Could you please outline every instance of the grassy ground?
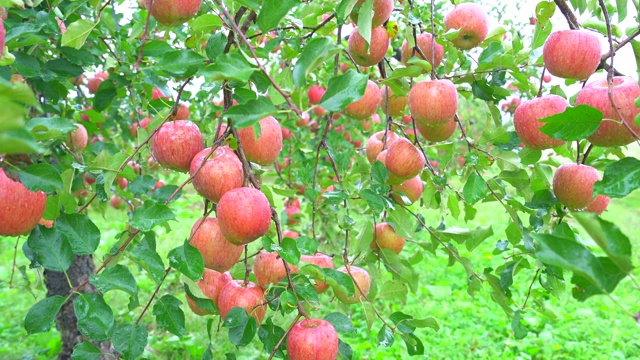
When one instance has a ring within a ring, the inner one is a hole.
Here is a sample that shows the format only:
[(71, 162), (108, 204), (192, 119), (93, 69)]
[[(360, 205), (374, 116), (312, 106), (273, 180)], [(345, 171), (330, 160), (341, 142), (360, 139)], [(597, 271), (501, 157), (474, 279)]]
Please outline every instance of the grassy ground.
[[(410, 294), (406, 304), (383, 302), (375, 304), (381, 313), (387, 315), (400, 310), (417, 318), (436, 317), (441, 328), (437, 333), (430, 329), (418, 330), (417, 335), (424, 341), (426, 357), (437, 359), (640, 359), (640, 329), (607, 297), (595, 297), (582, 304), (574, 300), (568, 294), (560, 299), (548, 297), (542, 301), (558, 318), (554, 321), (529, 309), (523, 316), (531, 331), (524, 340), (515, 340), (510, 325), (510, 320), (491, 299), (488, 288), (478, 292), (474, 298), (467, 295), (466, 276), (461, 266), (447, 267), (447, 257), (425, 254), (426, 260), (420, 263), (420, 287), (416, 294)], [(25, 276), (16, 271), (13, 290), (8, 285), (12, 267), (14, 238), (0, 238), (0, 313), (4, 314), (0, 327), (0, 359), (49, 359), (55, 357), (60, 348), (58, 332), (54, 331), (27, 337), (21, 322), (30, 307), (45, 294), (40, 271), (28, 269), (28, 260), (18, 252), (17, 267), (26, 267)], [(199, 359), (208, 344), (205, 318), (196, 317), (186, 310), (188, 333), (180, 339), (155, 327), (150, 313), (143, 319), (151, 334), (145, 357), (157, 359)], [(378, 348), (375, 339), (381, 324), (377, 322), (368, 334), (363, 311), (355, 305), (351, 307), (353, 321), (359, 332), (342, 337), (354, 348), (354, 358), (361, 359), (407, 358), (405, 346), (398, 337), (391, 348)], [(507, 221), (503, 211), (493, 203), (483, 204), (476, 218), (469, 226), (493, 223), (495, 236), (487, 240), (472, 254), (466, 254), (478, 268), (499, 266), (505, 262), (501, 256), (491, 255), (495, 242), (503, 237)], [(639, 262), (640, 239), (637, 234), (640, 221), (640, 190), (625, 199), (614, 199), (603, 217), (617, 223), (633, 242), (636, 266)], [(192, 205), (197, 199), (196, 194), (188, 193), (181, 200), (177, 215), (179, 222), (172, 223), (173, 232), (158, 236), (158, 251), (165, 259), (168, 251), (181, 243), (200, 213), (199, 206)], [(125, 213), (108, 209), (97, 225), (103, 230), (103, 244), (98, 253), (103, 255), (115, 241), (114, 237), (122, 228), (127, 219)], [(105, 296), (119, 319), (129, 321), (140, 313), (140, 308), (129, 311), (126, 306), (127, 300), (120, 292), (114, 291)], [(639, 311), (639, 292), (627, 281), (622, 281), (614, 296), (632, 312)], [(216, 359), (223, 359), (226, 352), (234, 352), (234, 347), (227, 340), (226, 329), (222, 329), (213, 339)], [(251, 345), (238, 351), (239, 358), (266, 358), (256, 337)], [(146, 302), (156, 285), (145, 276), (137, 276), (141, 302)], [(313, 315), (321, 317), (340, 308), (328, 293), (320, 297), (324, 306)], [(515, 278), (514, 299), (520, 305), (530, 280)], [(171, 274), (164, 290), (182, 298), (179, 275)], [(407, 254), (417, 251), (416, 244), (408, 244)], [(426, 218), (433, 223), (438, 219), (430, 212)]]

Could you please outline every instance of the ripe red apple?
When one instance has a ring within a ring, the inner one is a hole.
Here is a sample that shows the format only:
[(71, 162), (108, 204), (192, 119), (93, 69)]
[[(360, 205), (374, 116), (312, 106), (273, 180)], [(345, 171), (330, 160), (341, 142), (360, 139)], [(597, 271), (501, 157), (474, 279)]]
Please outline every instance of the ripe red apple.
[(67, 145), (71, 150), (80, 152), (84, 151), (88, 143), (88, 134), (86, 128), (82, 125), (78, 123), (73, 124), (78, 128), (71, 131), (66, 142)]
[(192, 161), (196, 154), (203, 150), (203, 141), (201, 133), (198, 127), (195, 123), (187, 120), (177, 120), (164, 123), (152, 138), (151, 152), (158, 163), (164, 167), (181, 172), (188, 172)]
[(185, 120), (189, 119), (190, 115), (190, 111), (187, 105), (183, 104), (181, 104), (177, 109), (175, 114), (172, 118), (172, 120)]
[(314, 84), (309, 88), (308, 93), (309, 104), (314, 105), (315, 105), (319, 104), (323, 96), (327, 89), (316, 84)]
[[(417, 45), (420, 50), (427, 58), (425, 60), (420, 53), (408, 45), (410, 44), (405, 40), (402, 45), (401, 52), (401, 59), (402, 63), (407, 64), (409, 59), (414, 56), (427, 61), (431, 64), (433, 68), (437, 68), (441, 63), (444, 57), (444, 47), (432, 40), (432, 35), (429, 33), (422, 33), (417, 36)], [(433, 46), (434, 52), (432, 52), (432, 42)], [(432, 57), (434, 62), (432, 64)]]
[(41, 191), (34, 192), (27, 189), (22, 183), (15, 181), (7, 176), (2, 168), (0, 168), (0, 236), (16, 236), (29, 234), (38, 223), (42, 217), (46, 206), (47, 195)]
[(124, 190), (127, 188), (128, 184), (128, 180), (125, 178), (120, 177), (116, 177), (115, 181), (118, 186), (120, 189)]
[[(326, 114), (326, 110), (323, 108), (319, 106), (315, 106), (312, 110), (313, 114), (320, 117), (325, 115)], [(312, 126), (313, 122), (311, 122), (310, 125)], [(317, 126), (316, 124), (316, 128), (317, 130)]]
[(425, 139), (425, 140), (433, 142), (439, 142), (444, 141), (448, 139), (452, 136), (456, 129), (457, 125), (456, 121), (452, 119), (447, 123), (443, 125), (437, 126), (426, 126), (420, 123), (416, 122), (416, 128)]
[(238, 130), (238, 139), (241, 144), (247, 160), (264, 166), (272, 164), (278, 157), (283, 147), (282, 131), (278, 121), (274, 118), (269, 116), (259, 120), (260, 131), (260, 135), (256, 138), (253, 127), (250, 127)]
[(416, 122), (420, 123), (426, 126), (437, 126), (449, 123), (456, 113), (458, 105), (458, 96), (457, 91), (452, 81), (446, 80), (427, 80), (416, 83), (411, 89), (408, 96), (409, 111)]
[(407, 96), (396, 96), (390, 88), (386, 86), (383, 86), (380, 91), (382, 96), (380, 106), (381, 111), (386, 114), (388, 109), (388, 115), (393, 117), (400, 116), (403, 114), (408, 102)]
[(288, 335), (286, 345), (288, 358), (291, 360), (333, 360), (337, 358), (339, 347), (339, 341), (337, 333), (333, 325), (325, 320), (308, 318), (295, 324), (290, 331)]
[(598, 37), (591, 32), (586, 30), (563, 30), (552, 33), (547, 39), (543, 48), (543, 58), (546, 67), (550, 74), (563, 78), (568, 79), (585, 80), (594, 73), (600, 63), (601, 57), (601, 45)]
[(356, 64), (363, 66), (371, 66), (380, 62), (385, 56), (390, 44), (389, 34), (384, 27), (379, 26), (371, 29), (371, 40), (368, 48), (365, 40), (359, 33), (357, 28), (353, 31), (348, 40), (348, 50)]
[(110, 205), (115, 209), (120, 209), (124, 201), (119, 197), (115, 195), (113, 195), (110, 199)]
[(386, 140), (386, 147), (383, 140), (385, 136), (385, 131), (379, 131), (371, 136), (368, 140), (366, 146), (365, 152), (368, 160), (371, 164), (375, 163), (377, 156), (383, 151), (383, 147), (388, 149), (391, 144), (392, 144), (399, 139), (398, 135), (391, 131), (386, 132), (387, 139)]
[(309, 126), (310, 116), (308, 112), (303, 112), (299, 120), (296, 121), (296, 125), (300, 127)]
[(130, 132), (131, 136), (137, 136), (137, 130), (140, 126), (141, 127), (148, 131), (148, 128), (149, 124), (153, 119), (149, 117), (144, 117), (146, 118), (141, 119), (139, 123), (133, 122), (130, 126)]
[(610, 197), (601, 194), (596, 196), (594, 200), (585, 210), (585, 211), (593, 213), (600, 215), (606, 210), (610, 201)]
[(287, 225), (294, 225), (298, 223), (298, 218), (300, 215), (301, 211), (299, 207), (291, 206), (285, 207), (285, 209), (287, 216)]
[[(366, 270), (359, 267), (354, 266), (350, 266), (350, 271), (352, 278), (357, 285), (358, 286), (354, 285), (355, 291), (353, 296), (349, 297), (347, 294), (334, 289), (335, 296), (342, 302), (347, 304), (351, 304), (360, 302), (370, 291), (371, 281), (370, 276)], [(338, 271), (348, 274), (350, 274), (344, 266), (338, 269)]]
[(250, 282), (245, 286), (243, 280), (232, 280), (225, 284), (219, 294), (218, 299), (218, 307), (221, 318), (225, 318), (228, 312), (235, 307), (241, 307), (245, 309), (247, 313), (255, 318), (258, 324), (261, 323), (266, 313), (267, 307), (262, 288), (254, 283)]
[(536, 25), (537, 21), (537, 18), (533, 17), (530, 17), (530, 25)]
[(594, 202), (593, 189), (594, 183), (600, 179), (600, 175), (596, 169), (590, 166), (579, 164), (564, 164), (557, 169), (553, 178), (553, 191), (558, 201), (564, 205), (569, 209), (575, 211), (580, 211), (585, 209)]
[(290, 238), (295, 239), (299, 237), (301, 235), (297, 232), (292, 230), (287, 229), (282, 233), (282, 237), (285, 238)]
[(242, 163), (234, 152), (226, 146), (216, 148), (212, 155), (211, 155), (202, 166), (204, 159), (211, 153), (211, 148), (207, 148), (196, 154), (191, 162), (190, 173), (193, 177), (192, 182), (195, 189), (202, 196), (216, 203), (220, 201), (221, 197), (228, 191), (242, 186), (244, 177)]
[(243, 245), (251, 242), (264, 235), (268, 231), (271, 221), (271, 210), (269, 202), (265, 195), (257, 189), (246, 187), (241, 187), (227, 192), (223, 195), (218, 204), (217, 213), (220, 227), (225, 238), (232, 243), (238, 245)]
[(281, 128), (282, 136), (283, 140), (290, 140), (292, 136), (292, 133), (290, 129), (285, 127), (283, 127)]
[(389, 146), (386, 158), (385, 165), (389, 172), (389, 184), (398, 184), (416, 176), (425, 168), (425, 158), (418, 148), (405, 138), (400, 138), (391, 145)]
[(459, 29), (459, 34), (456, 39), (452, 40), (453, 45), (459, 49), (468, 50), (478, 45), (485, 40), (488, 32), (488, 21), (487, 16), (482, 7), (474, 3), (463, 3), (455, 6), (453, 10), (446, 16), (444, 20), (446, 31), (453, 29)]
[[(588, 137), (589, 141), (596, 146), (609, 147), (626, 145), (636, 140), (633, 136), (621, 122), (620, 118), (615, 110), (612, 106), (608, 94), (608, 84), (606, 79), (602, 79), (590, 83), (581, 90), (576, 99), (575, 105), (585, 104), (593, 107), (599, 110), (603, 113), (603, 120), (595, 133)], [(640, 88), (636, 80), (630, 77), (615, 77), (613, 80), (612, 92), (613, 98), (617, 107), (625, 122), (638, 134), (640, 134), (640, 127), (635, 124), (634, 119), (636, 115), (640, 113), (640, 108), (636, 107), (634, 100), (640, 96)]]
[(380, 90), (377, 84), (370, 80), (369, 79), (364, 94), (362, 98), (350, 104), (344, 109), (344, 113), (353, 118), (358, 119), (365, 119), (371, 117), (379, 107), (382, 97)]
[(145, 0), (146, 9), (150, 9), (151, 15), (155, 18), (158, 23), (165, 26), (177, 26), (193, 18), (200, 8), (201, 0)]
[[(321, 268), (327, 268), (334, 269), (334, 265), (331, 257), (325, 254), (317, 253), (313, 255), (301, 255), (300, 260), (307, 263), (316, 265)], [(318, 293), (322, 293), (328, 289), (329, 285), (324, 282), (315, 280), (314, 279), (315, 283), (314, 288)]]
[[(388, 20), (393, 10), (393, 0), (374, 0), (373, 5), (372, 28), (376, 27), (381, 25)], [(361, 10), (362, 5), (366, 0), (358, 0), (354, 6), (350, 15), (351, 18), (355, 25), (358, 23), (359, 13)]]
[(156, 182), (153, 190), (157, 190), (160, 189), (160, 188), (165, 186), (165, 182), (161, 180), (160, 180), (156, 181)]
[(548, 83), (550, 82), (552, 78), (551, 79), (551, 75), (545, 74), (543, 77), (543, 81), (544, 83)]
[[(270, 284), (277, 284), (284, 278), (287, 276), (286, 270), (282, 259), (277, 252), (268, 252), (264, 250), (261, 250), (256, 257), (253, 266), (255, 276), (257, 282), (260, 287), (265, 288)], [(289, 263), (289, 268), (292, 273), (297, 273), (298, 269)]]
[(108, 74), (105, 72), (97, 72), (93, 78), (88, 79), (87, 83), (87, 87), (90, 93), (93, 94), (97, 93), (98, 90), (101, 83), (108, 78)]
[(564, 112), (569, 105), (565, 99), (557, 95), (550, 94), (539, 98), (535, 98), (520, 105), (516, 110), (514, 116), (514, 124), (516, 132), (524, 144), (533, 149), (541, 150), (559, 146), (565, 143), (565, 141), (554, 139), (543, 133), (538, 129), (545, 124), (538, 120), (557, 114)]
[(399, 236), (395, 231), (391, 225), (385, 222), (375, 224), (374, 234), (373, 239), (371, 243), (371, 248), (376, 252), (380, 249), (388, 249), (398, 254), (400, 253), (403, 248), (405, 244), (405, 239)]
[(400, 194), (401, 192), (410, 202), (411, 205), (418, 200), (422, 196), (423, 190), (423, 184), (421, 179), (419, 175), (405, 181), (401, 184), (392, 186), (392, 191), (394, 191), (392, 196), (395, 201), (400, 204), (405, 204)]
[[(205, 296), (212, 300), (217, 308), (219, 295), (222, 289), (227, 283), (232, 281), (232, 278), (229, 272), (221, 273), (217, 271), (205, 268), (202, 279), (197, 281), (196, 283), (200, 288)], [(188, 304), (192, 311), (198, 315), (207, 315), (211, 313), (196, 306), (196, 304), (187, 294), (186, 298)]]
[(219, 222), (217, 218), (207, 218), (205, 219), (201, 218), (196, 221), (191, 230), (191, 235), (190, 244), (198, 249), (202, 255), (205, 267), (211, 269), (222, 272), (231, 269), (240, 258), (243, 250), (243, 246), (238, 246), (231, 243), (225, 238), (220, 229)]
[(152, 100), (157, 100), (161, 98), (169, 99), (169, 97), (164, 94), (159, 88), (155, 87), (152, 90)]

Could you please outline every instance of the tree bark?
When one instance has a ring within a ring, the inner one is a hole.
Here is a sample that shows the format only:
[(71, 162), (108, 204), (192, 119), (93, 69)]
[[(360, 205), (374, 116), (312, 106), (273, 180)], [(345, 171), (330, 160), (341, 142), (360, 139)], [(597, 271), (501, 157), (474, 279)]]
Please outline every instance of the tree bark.
[[(87, 280), (90, 275), (94, 273), (95, 267), (92, 255), (74, 255), (73, 261), (66, 273), (48, 270), (44, 272), (47, 291), (47, 297), (56, 295), (67, 296), (71, 290), (67, 277), (68, 277), (74, 287)], [(62, 307), (56, 317), (56, 326), (61, 335), (62, 345), (62, 349), (58, 359), (63, 360), (71, 359), (71, 355), (75, 345), (83, 341), (83, 337), (77, 329), (77, 320), (73, 305), (73, 301), (78, 295), (73, 295)], [(109, 341), (99, 343), (91, 342), (95, 345), (105, 354), (116, 355)], [(88, 283), (81, 291), (83, 292), (95, 292), (95, 288)], [(108, 356), (103, 355), (102, 359), (113, 359), (113, 356)]]

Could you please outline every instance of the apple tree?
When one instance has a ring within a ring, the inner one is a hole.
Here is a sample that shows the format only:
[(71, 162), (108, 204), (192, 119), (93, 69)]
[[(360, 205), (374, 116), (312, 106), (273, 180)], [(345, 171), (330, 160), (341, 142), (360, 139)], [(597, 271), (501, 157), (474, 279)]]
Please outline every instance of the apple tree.
[[(0, 0), (0, 241), (30, 262), (28, 272), (44, 276), (46, 289), (23, 314), (26, 334), (50, 331), (53, 322), (63, 338), (60, 358), (142, 357), (150, 338), (207, 331), (210, 342), (201, 347), (203, 359), (222, 357), (212, 339), (217, 332), (237, 348), (227, 358), (244, 357), (247, 344), (261, 342), (262, 358), (351, 358), (354, 327), (350, 314), (363, 312), (367, 330), (375, 329), (378, 346), (404, 346), (408, 355), (422, 355), (429, 332), (438, 331), (440, 319), (402, 309), (408, 298), (416, 298), (424, 263), (440, 258), (464, 269), (469, 296), (486, 291), (510, 320), (516, 339), (529, 333), (522, 316), (530, 310), (545, 315), (544, 298), (569, 292), (587, 305), (591, 296), (608, 296), (632, 323), (639, 320), (637, 304), (620, 304), (612, 295), (621, 281), (630, 281), (639, 292), (629, 238), (613, 223), (600, 218), (608, 204), (640, 188), (640, 162), (631, 148), (640, 140), (640, 88), (636, 77), (618, 70), (618, 52), (631, 48), (639, 60), (638, 1), (584, 0), (539, 1), (530, 23), (512, 17), (518, 5), (509, 1), (321, 0), (208, 0), (82, 1)], [(469, 254), (487, 246), (504, 259), (498, 266), (471, 260)], [(174, 230), (186, 209), (203, 214), (187, 234)], [(481, 203), (499, 208), (492, 223), (472, 225)], [(206, 330), (186, 327), (185, 311), (208, 317)], [(105, 220), (108, 206), (128, 215), (115, 231)], [(140, 281), (152, 281), (154, 292), (139, 292)], [(158, 251), (158, 244), (173, 244), (168, 252)], [(168, 283), (179, 277), (179, 287)]]

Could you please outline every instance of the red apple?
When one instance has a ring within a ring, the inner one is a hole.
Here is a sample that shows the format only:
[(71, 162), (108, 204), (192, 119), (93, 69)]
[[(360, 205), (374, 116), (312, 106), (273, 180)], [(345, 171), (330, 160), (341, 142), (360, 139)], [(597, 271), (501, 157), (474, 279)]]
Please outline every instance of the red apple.
[[(313, 114), (320, 117), (325, 115), (326, 113), (325, 109), (319, 106), (314, 106), (312, 110)], [(309, 124), (311, 125), (313, 122)], [(316, 127), (317, 129), (317, 124)]]
[[(413, 48), (411, 48), (406, 40), (403, 42), (401, 50), (401, 61), (405, 64), (407, 64), (409, 59), (414, 56), (427, 61), (435, 68), (439, 66), (444, 57), (444, 47), (432, 40), (432, 35), (429, 33), (422, 33), (417, 36), (417, 45), (420, 50), (427, 58), (425, 60), (420, 53)], [(436, 52), (432, 52), (432, 42), (433, 44), (433, 48)], [(432, 63), (432, 57), (434, 62)]]
[(159, 88), (155, 87), (152, 90), (152, 100), (157, 100), (161, 98), (169, 99), (169, 97), (164, 94)]
[[(220, 273), (220, 272), (205, 268), (202, 279), (196, 282), (205, 296), (213, 301), (216, 306), (218, 306), (218, 302), (219, 294), (224, 286), (233, 280), (229, 272)], [(186, 298), (189, 306), (196, 315), (207, 315), (211, 313), (196, 306), (196, 304), (187, 294)]]
[(288, 229), (283, 232), (282, 235), (283, 238), (290, 238), (295, 239), (299, 237), (300, 235), (298, 232), (291, 230)]
[(309, 88), (308, 92), (308, 96), (309, 102), (311, 105), (315, 105), (319, 104), (323, 96), (326, 91), (326, 88), (315, 84)]
[(78, 123), (73, 123), (77, 128), (71, 131), (66, 142), (69, 148), (74, 151), (82, 152), (87, 147), (88, 141), (88, 134), (86, 128), (82, 125)]
[(291, 360), (333, 360), (337, 358), (339, 347), (339, 341), (337, 333), (333, 325), (325, 320), (308, 318), (295, 324), (290, 331), (288, 335), (286, 345), (288, 358)]
[(478, 45), (485, 40), (488, 32), (488, 21), (487, 16), (482, 7), (474, 3), (463, 3), (455, 6), (453, 10), (446, 16), (444, 20), (446, 31), (453, 29), (459, 29), (459, 34), (452, 42), (454, 46), (460, 49), (468, 50)]
[(400, 253), (403, 248), (405, 244), (405, 239), (399, 236), (395, 231), (391, 225), (385, 222), (375, 224), (374, 234), (373, 239), (371, 243), (371, 248), (376, 252), (380, 249), (388, 249), (398, 254)]
[(0, 168), (0, 236), (12, 236), (25, 235), (29, 234), (38, 223), (43, 216), (46, 205), (47, 195), (41, 191), (34, 192), (29, 190), (21, 183), (13, 180), (7, 176), (2, 168)]
[(558, 201), (564, 205), (569, 209), (573, 211), (580, 211), (585, 209), (594, 202), (593, 189), (594, 183), (600, 179), (600, 175), (596, 169), (590, 166), (579, 164), (564, 164), (557, 169), (553, 178), (553, 191)]
[(156, 181), (156, 182), (153, 190), (157, 190), (160, 189), (160, 188), (165, 186), (165, 182), (161, 180), (160, 180)]
[(366, 146), (365, 152), (368, 160), (371, 164), (375, 163), (377, 156), (384, 150), (382, 148), (387, 148), (400, 138), (392, 131), (387, 131), (386, 134), (387, 137), (386, 142), (386, 147), (383, 140), (385, 136), (385, 131), (379, 131), (371, 136), (368, 140)]
[(226, 146), (216, 148), (212, 155), (211, 155), (202, 166), (204, 159), (211, 153), (211, 148), (207, 148), (196, 154), (191, 162), (190, 173), (193, 177), (192, 182), (195, 189), (202, 196), (216, 203), (220, 201), (221, 197), (228, 191), (242, 186), (244, 177), (242, 163), (234, 152)]
[(219, 294), (218, 299), (218, 307), (221, 318), (225, 318), (228, 312), (235, 307), (241, 307), (245, 309), (247, 313), (255, 318), (258, 324), (261, 323), (266, 313), (267, 307), (262, 288), (254, 283), (250, 282), (245, 286), (244, 281), (240, 280), (232, 280), (225, 284)]
[(419, 175), (405, 181), (401, 184), (392, 186), (392, 191), (395, 192), (391, 195), (395, 201), (400, 204), (405, 204), (402, 197), (400, 193), (402, 193), (409, 201), (411, 205), (418, 200), (422, 196), (423, 190), (423, 184), (421, 179)]
[(385, 164), (389, 172), (389, 183), (401, 183), (418, 175), (425, 168), (425, 158), (418, 148), (405, 138), (401, 138), (388, 147)]
[(407, 105), (408, 100), (407, 96), (396, 96), (390, 88), (384, 85), (381, 89), (382, 100), (380, 104), (380, 110), (386, 114), (388, 109), (388, 115), (394, 117), (402, 115)]
[(282, 136), (283, 140), (290, 140), (292, 136), (292, 134), (291, 130), (285, 127), (283, 127), (281, 128)]
[(108, 78), (108, 74), (105, 72), (97, 72), (93, 78), (88, 79), (87, 84), (87, 89), (88, 87), (90, 93), (93, 94), (97, 93), (98, 90), (101, 83)]
[(296, 125), (300, 127), (309, 126), (310, 116), (308, 112), (304, 112), (300, 118), (300, 119), (296, 121)]
[[(606, 79), (601, 79), (590, 83), (581, 90), (576, 99), (575, 105), (585, 104), (593, 107), (599, 110), (603, 113), (603, 120), (595, 133), (587, 138), (593, 145), (605, 147), (622, 146), (635, 141), (634, 137), (622, 123), (620, 118), (612, 106), (608, 93), (608, 84)], [(635, 124), (634, 119), (640, 112), (640, 108), (636, 107), (634, 100), (640, 96), (640, 88), (636, 80), (630, 77), (615, 77), (613, 80), (612, 92), (613, 98), (617, 107), (625, 122), (633, 129), (636, 134), (640, 134), (640, 127)]]
[(565, 141), (554, 139), (541, 132), (539, 128), (546, 124), (539, 121), (541, 119), (560, 113), (564, 112), (569, 105), (565, 99), (557, 95), (550, 94), (539, 98), (535, 98), (520, 105), (516, 110), (514, 116), (514, 124), (516, 132), (524, 144), (533, 149), (541, 150), (559, 146), (565, 143)]
[(281, 127), (275, 118), (269, 116), (259, 120), (260, 134), (257, 139), (253, 127), (250, 127), (238, 130), (238, 139), (241, 144), (245, 155), (248, 160), (264, 166), (272, 164), (278, 157), (283, 147), (283, 140)]
[[(371, 284), (371, 280), (368, 272), (362, 268), (354, 266), (350, 266), (350, 273), (353, 280), (356, 285), (354, 285), (355, 290), (354, 295), (350, 297), (345, 293), (334, 289), (335, 296), (342, 302), (348, 304), (352, 304), (360, 302), (369, 293)], [(348, 274), (350, 274), (344, 266), (338, 269), (338, 271)]]
[(241, 187), (227, 192), (223, 195), (218, 204), (217, 211), (218, 218), (221, 230), (226, 239), (232, 243), (238, 245), (248, 244), (262, 236), (268, 231), (271, 221), (271, 208), (268, 200), (264, 194), (257, 189), (246, 187)]
[(549, 83), (550, 82), (552, 78), (551, 79), (551, 75), (545, 74), (542, 79), (543, 79), (544, 84), (545, 83)]
[[(388, 20), (393, 10), (393, 0), (373, 0), (373, 6), (372, 27), (376, 27), (381, 25)], [(358, 0), (354, 6), (350, 15), (351, 18), (355, 25), (358, 23), (359, 13), (363, 4), (366, 0)]]
[(300, 215), (301, 211), (299, 207), (291, 206), (285, 207), (285, 209), (287, 216), (287, 225), (294, 225), (298, 223), (298, 219)]
[(437, 126), (449, 123), (456, 113), (458, 105), (458, 96), (457, 91), (452, 81), (446, 80), (427, 80), (416, 83), (411, 89), (408, 96), (409, 111), (416, 122), (420, 123), (426, 126)]
[(600, 215), (606, 210), (610, 201), (610, 197), (601, 194), (596, 196), (594, 200), (585, 210), (585, 211), (593, 213)]
[(177, 26), (193, 18), (200, 8), (201, 0), (145, 0), (146, 9), (150, 9), (151, 15), (155, 18), (158, 23), (165, 26)]
[(172, 120), (185, 120), (189, 119), (190, 115), (190, 111), (187, 105), (183, 104), (181, 104), (177, 109), (175, 114), (176, 115), (172, 116)]
[(365, 119), (371, 117), (379, 107), (382, 97), (380, 90), (377, 84), (370, 80), (369, 79), (366, 88), (362, 98), (350, 104), (344, 109), (344, 113), (353, 118), (358, 119)]
[(379, 26), (371, 29), (371, 40), (368, 47), (365, 40), (359, 33), (357, 27), (350, 35), (348, 42), (348, 50), (356, 64), (363, 66), (371, 66), (380, 62), (385, 56), (390, 44), (389, 34), (384, 27)]
[(177, 120), (164, 123), (152, 138), (151, 152), (158, 163), (164, 167), (181, 172), (188, 172), (192, 161), (196, 154), (203, 150), (203, 141), (201, 133), (197, 125), (190, 121), (186, 120)]
[[(284, 278), (287, 276), (286, 270), (282, 259), (277, 252), (268, 252), (264, 250), (261, 250), (256, 257), (253, 266), (254, 272), (258, 285), (265, 289), (270, 284), (277, 284)], [(297, 273), (298, 269), (289, 263), (289, 268), (292, 273)]]
[(120, 209), (122, 204), (123, 204), (123, 200), (119, 197), (115, 195), (113, 195), (110, 199), (110, 205), (115, 209)]
[(124, 190), (127, 188), (128, 184), (128, 180), (125, 178), (120, 177), (116, 177), (115, 181), (120, 189)]
[(537, 18), (533, 17), (530, 17), (530, 25), (536, 25), (537, 21)]
[(448, 139), (452, 136), (456, 129), (457, 125), (456, 121), (452, 119), (447, 123), (443, 125), (432, 127), (434, 126), (426, 126), (417, 122), (416, 123), (416, 128), (425, 139), (425, 140), (433, 142), (439, 142), (444, 141)]
[(202, 255), (204, 261), (205, 267), (211, 269), (222, 272), (231, 269), (240, 258), (243, 250), (243, 246), (238, 246), (231, 243), (227, 240), (221, 232), (218, 219), (214, 218), (206, 218), (203, 223), (203, 218), (199, 218), (193, 226), (191, 230), (191, 235), (190, 244), (198, 249)]
[(601, 45), (599, 39), (593, 32), (585, 30), (563, 30), (552, 33), (547, 39), (543, 48), (543, 55), (544, 63), (547, 69), (552, 75), (567, 79), (571, 79), (582, 80), (586, 79), (594, 73), (600, 63), (601, 57)]
[[(300, 260), (307, 263), (316, 265), (321, 268), (327, 268), (334, 269), (334, 265), (331, 257), (325, 254), (317, 253), (313, 255), (301, 255)], [(318, 293), (322, 293), (328, 289), (329, 285), (324, 282), (315, 280), (314, 279), (315, 283), (314, 288)]]

